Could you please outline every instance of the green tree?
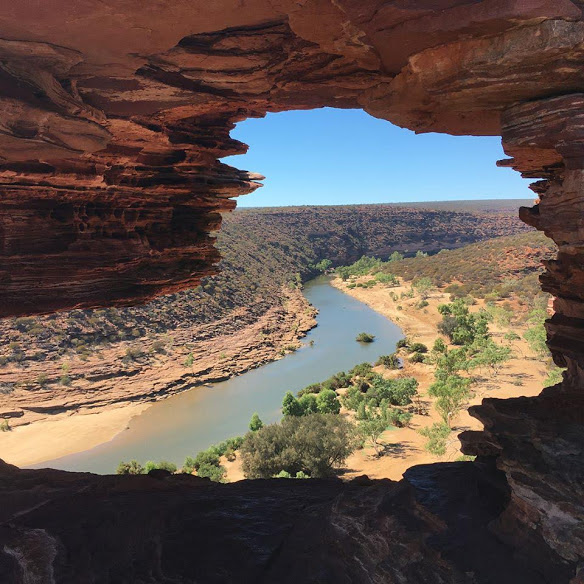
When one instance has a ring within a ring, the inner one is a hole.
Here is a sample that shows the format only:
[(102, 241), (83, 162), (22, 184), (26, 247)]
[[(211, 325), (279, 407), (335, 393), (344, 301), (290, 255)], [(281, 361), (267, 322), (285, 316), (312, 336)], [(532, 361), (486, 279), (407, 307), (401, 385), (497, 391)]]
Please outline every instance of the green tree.
[(254, 432), (262, 428), (264, 425), (257, 412), (255, 412), (252, 416), (250, 421), (249, 426), (250, 431), (254, 431)]
[(490, 369), (493, 376), (497, 375), (502, 365), (511, 358), (511, 349), (508, 347), (498, 345), (488, 338), (485, 342), (481, 343), (475, 355), (469, 360), (469, 368), (486, 366)]
[(359, 423), (358, 428), (359, 433), (364, 439), (369, 441), (373, 447), (377, 455), (379, 457), (383, 449), (383, 444), (379, 443), (379, 439), (388, 426), (388, 422), (385, 418), (380, 416), (362, 421)]
[(423, 277), (416, 280), (412, 284), (414, 288), (418, 293), (422, 299), (426, 300), (429, 296), (429, 292), (435, 287), (431, 279), (427, 277)]
[(314, 478), (333, 475), (355, 448), (354, 429), (353, 425), (343, 417), (333, 414), (312, 414), (305, 416), (290, 416), (283, 418), (280, 423), (266, 426), (256, 432), (250, 432), (246, 435), (240, 451), (242, 466), (246, 478), (270, 478), (283, 470), (294, 476), (302, 472)]
[(530, 348), (538, 357), (543, 358), (549, 356), (549, 350), (546, 343), (547, 335), (544, 324), (547, 317), (546, 311), (542, 309), (535, 309), (528, 314), (528, 322), (530, 326), (523, 335)]
[[(299, 398), (299, 402), (302, 409), (303, 415), (311, 414), (319, 412), (317, 398), (317, 394), (309, 393), (305, 394)], [(327, 389), (322, 391), (328, 391)]]
[(325, 389), (318, 394), (317, 393), (316, 400), (319, 413), (324, 414), (338, 414), (340, 411), (340, 403), (334, 390)]
[(450, 428), (453, 420), (468, 400), (470, 396), (470, 380), (461, 377), (457, 375), (452, 375), (442, 381), (437, 381), (430, 386), (428, 393), (437, 398), (435, 405), (436, 408), (442, 418), (444, 424)]
[(303, 410), (301, 405), (296, 397), (289, 390), (285, 395), (283, 399), (282, 412), (284, 416), (303, 416)]
[(438, 456), (444, 455), (446, 452), (448, 435), (449, 437), (451, 430), (447, 423), (434, 423), (431, 427), (427, 427), (419, 430), (420, 434), (427, 438), (427, 441), (425, 445), (425, 449), (432, 454)]
[(370, 343), (374, 341), (375, 337), (376, 336), (365, 332), (362, 332), (357, 335), (356, 340), (359, 342), (366, 343)]
[(328, 259), (323, 259), (315, 265), (315, 269), (323, 273), (327, 271), (332, 265), (332, 261)]

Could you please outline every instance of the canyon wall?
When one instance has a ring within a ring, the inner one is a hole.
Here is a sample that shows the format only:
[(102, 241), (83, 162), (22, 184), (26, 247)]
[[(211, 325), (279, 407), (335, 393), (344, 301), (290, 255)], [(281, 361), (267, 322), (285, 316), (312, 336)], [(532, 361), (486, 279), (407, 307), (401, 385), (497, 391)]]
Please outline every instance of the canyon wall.
[[(464, 436), (467, 452), (479, 455), (479, 465), (503, 471), (510, 501), (492, 528), (553, 583), (575, 578), (584, 561), (584, 205), (583, 182), (584, 26), (581, 0), (250, 0), (186, 1), (54, 0), (42, 3), (25, 0), (5, 7), (0, 15), (0, 311), (3, 316), (48, 312), (67, 308), (131, 304), (196, 285), (219, 261), (211, 233), (220, 227), (220, 212), (234, 207), (231, 197), (255, 190), (261, 177), (223, 165), (218, 158), (246, 150), (228, 135), (237, 121), (275, 111), (321, 107), (362, 108), (371, 114), (417, 131), (501, 136), (509, 160), (503, 161), (533, 180), (541, 203), (520, 213), (523, 219), (553, 238), (559, 248), (558, 259), (548, 262), (541, 284), (555, 296), (555, 313), (548, 324), (549, 342), (555, 362), (566, 367), (564, 382), (533, 399), (487, 400), (474, 411), (485, 424), (485, 432)], [(399, 581), (397, 576), (370, 572), (371, 581)], [(422, 569), (408, 581), (427, 581)], [(418, 477), (414, 482), (423, 490), (424, 481)], [(442, 581), (460, 581), (450, 574)], [(364, 528), (363, 539), (374, 537)]]

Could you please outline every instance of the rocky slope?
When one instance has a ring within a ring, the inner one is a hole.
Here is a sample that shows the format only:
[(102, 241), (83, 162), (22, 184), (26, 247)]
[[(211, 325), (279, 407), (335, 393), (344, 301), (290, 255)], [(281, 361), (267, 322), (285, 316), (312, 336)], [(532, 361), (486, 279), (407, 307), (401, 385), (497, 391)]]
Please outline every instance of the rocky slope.
[[(221, 274), (204, 280), (200, 288), (160, 298), (143, 307), (120, 309), (73, 311), (46, 317), (7, 319), (0, 323), (3, 344), (0, 348), (0, 390), (2, 394), (0, 416), (10, 420), (12, 428), (54, 415), (87, 407), (95, 411), (120, 403), (158, 399), (200, 384), (220, 380), (279, 357), (314, 325), (313, 313), (298, 288), (299, 281), (317, 273), (313, 265), (325, 257), (337, 264), (355, 260), (365, 254), (387, 257), (393, 251), (435, 250), (525, 229), (511, 210), (461, 212), (375, 205), (371, 206), (286, 208), (240, 211), (226, 217), (216, 245), (223, 255)], [(417, 240), (422, 225), (425, 235)]]

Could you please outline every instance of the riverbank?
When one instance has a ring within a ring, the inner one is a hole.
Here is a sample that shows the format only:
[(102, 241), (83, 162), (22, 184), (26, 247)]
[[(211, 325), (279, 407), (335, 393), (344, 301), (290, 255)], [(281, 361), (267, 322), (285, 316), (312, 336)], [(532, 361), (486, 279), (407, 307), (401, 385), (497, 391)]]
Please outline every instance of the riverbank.
[[(415, 377), (419, 382), (419, 390), (426, 415), (414, 413), (409, 428), (393, 428), (382, 435), (381, 440), (387, 444), (386, 455), (377, 458), (372, 447), (367, 447), (354, 453), (347, 461), (346, 479), (366, 473), (370, 478), (388, 478), (399, 481), (407, 468), (416, 465), (444, 461), (453, 461), (461, 456), (458, 434), (466, 430), (482, 430), (482, 424), (468, 414), (468, 407), (479, 404), (484, 397), (507, 398), (538, 395), (542, 390), (547, 373), (547, 365), (533, 354), (523, 337), (524, 327), (513, 327), (520, 338), (512, 342), (513, 358), (503, 364), (496, 377), (481, 376), (473, 387), (474, 396), (457, 418), (454, 431), (443, 456), (432, 455), (423, 448), (426, 440), (418, 431), (440, 420), (433, 406), (434, 398), (428, 396), (428, 389), (434, 380), (434, 366), (412, 362), (404, 358), (404, 368), (398, 372), (377, 370), (385, 376), (405, 375)], [(450, 301), (450, 295), (438, 289), (433, 290), (427, 300), (428, 306), (420, 309), (416, 307), (420, 300), (418, 296), (411, 298), (400, 298), (402, 293), (407, 294), (411, 288), (411, 283), (402, 281), (401, 286), (389, 288), (379, 285), (370, 288), (354, 287), (348, 285), (371, 280), (368, 276), (344, 282), (339, 277), (332, 280), (332, 285), (362, 302), (400, 326), (410, 341), (425, 343), (430, 348), (438, 337), (445, 338), (437, 332), (437, 326), (442, 318), (437, 307)], [(491, 323), (489, 328), (496, 343), (505, 344), (503, 329)], [(483, 300), (477, 300), (471, 311), (476, 312), (485, 305)], [(391, 292), (396, 296), (399, 300), (392, 300)]]
[[(413, 416), (408, 426), (404, 428), (391, 428), (382, 434), (379, 441), (385, 444), (385, 454), (379, 458), (371, 445), (356, 451), (347, 460), (341, 477), (348, 480), (364, 474), (376, 479), (387, 478), (399, 481), (407, 469), (415, 465), (439, 462), (455, 461), (462, 456), (458, 434), (466, 430), (482, 430), (482, 424), (468, 414), (468, 407), (479, 404), (486, 397), (507, 398), (538, 395), (541, 391), (547, 374), (547, 364), (533, 355), (527, 343), (522, 337), (525, 327), (513, 326), (514, 330), (520, 338), (514, 340), (511, 347), (515, 356), (503, 364), (495, 377), (475, 372), (476, 380), (472, 387), (473, 396), (456, 418), (452, 433), (447, 442), (446, 454), (439, 456), (429, 453), (424, 447), (427, 440), (419, 431), (441, 420), (433, 405), (436, 399), (428, 395), (428, 389), (435, 380), (433, 365), (411, 362), (408, 353), (403, 350), (399, 353), (403, 361), (403, 368), (399, 370), (389, 370), (381, 366), (375, 367), (373, 371), (387, 378), (400, 377), (414, 377), (419, 383), (418, 389), (420, 396), (415, 408), (411, 408)], [(379, 284), (369, 288), (354, 285), (371, 280), (370, 275), (344, 282), (339, 277), (330, 281), (334, 287), (361, 302), (399, 326), (410, 342), (419, 342), (431, 347), (438, 336), (447, 343), (447, 339), (438, 333), (437, 327), (442, 318), (437, 306), (450, 303), (450, 295), (434, 288), (427, 299), (428, 306), (417, 308), (421, 298), (417, 295), (410, 297), (411, 283), (402, 281), (401, 285), (390, 288)], [(222, 458), (221, 463), (226, 469), (226, 479), (232, 482), (244, 479), (239, 456), (233, 462)], [(504, 340), (505, 330), (491, 322), (489, 329), (494, 342), (500, 344), (509, 344)], [(470, 312), (476, 312), (484, 307), (484, 301), (478, 299)], [(340, 413), (353, 418), (354, 413), (343, 408)], [(394, 350), (380, 345), (379, 353), (390, 352)], [(340, 394), (346, 390), (337, 390)]]
[[(0, 387), (13, 387), (12, 392), (2, 396), (0, 416), (9, 419), (11, 431), (0, 433), (0, 458), (12, 464), (25, 466), (83, 451), (109, 441), (126, 428), (133, 417), (145, 411), (152, 403), (200, 385), (222, 381), (278, 359), (298, 345), (297, 341), (316, 325), (315, 312), (298, 288), (282, 289), (282, 301), (245, 327), (240, 324), (250, 319), (246, 310), (237, 310), (227, 318), (208, 325), (177, 330), (162, 348), (152, 339), (143, 340), (138, 347), (132, 342), (105, 349), (85, 359), (70, 359), (64, 369), (61, 363), (47, 362), (32, 363), (25, 369), (14, 367), (0, 371)], [(41, 376), (51, 381), (39, 391), (37, 382)]]

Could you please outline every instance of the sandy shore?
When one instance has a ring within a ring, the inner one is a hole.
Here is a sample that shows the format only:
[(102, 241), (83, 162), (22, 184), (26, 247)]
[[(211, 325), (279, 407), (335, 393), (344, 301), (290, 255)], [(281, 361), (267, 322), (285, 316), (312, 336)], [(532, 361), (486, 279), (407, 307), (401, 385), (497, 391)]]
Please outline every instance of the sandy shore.
[[(175, 334), (176, 346), (161, 355), (149, 353), (142, 362), (119, 366), (119, 347), (106, 351), (85, 361), (73, 361), (70, 370), (71, 386), (53, 385), (40, 391), (19, 390), (0, 401), (0, 410), (22, 410), (23, 416), (8, 419), (12, 430), (0, 433), (0, 459), (18, 466), (26, 466), (40, 463), (87, 450), (109, 441), (127, 428), (131, 419), (145, 410), (154, 402), (205, 383), (226, 379), (268, 362), (281, 358), (281, 348), (294, 344), (317, 323), (303, 294), (289, 294), (286, 310), (272, 309), (254, 323), (231, 334), (219, 334), (209, 339), (186, 343), (190, 338), (202, 334), (201, 330), (189, 329), (184, 333), (189, 338), (180, 340)], [(19, 380), (26, 376), (32, 379), (56, 364), (40, 362), (38, 371), (3, 371), (0, 375), (1, 380)], [(186, 367), (184, 363), (189, 353), (194, 357), (192, 367)], [(265, 329), (272, 331), (269, 338), (259, 335)], [(51, 378), (58, 377), (60, 370), (50, 373)], [(51, 408), (61, 413), (50, 413)]]
[(130, 420), (148, 408), (151, 404), (141, 403), (139, 404), (122, 406), (96, 413), (85, 410), (80, 410), (74, 413), (56, 415), (47, 420), (42, 420), (30, 425), (16, 427), (11, 431), (0, 434), (0, 459), (18, 466), (26, 466), (87, 450), (110, 440), (119, 433), (126, 429)]

